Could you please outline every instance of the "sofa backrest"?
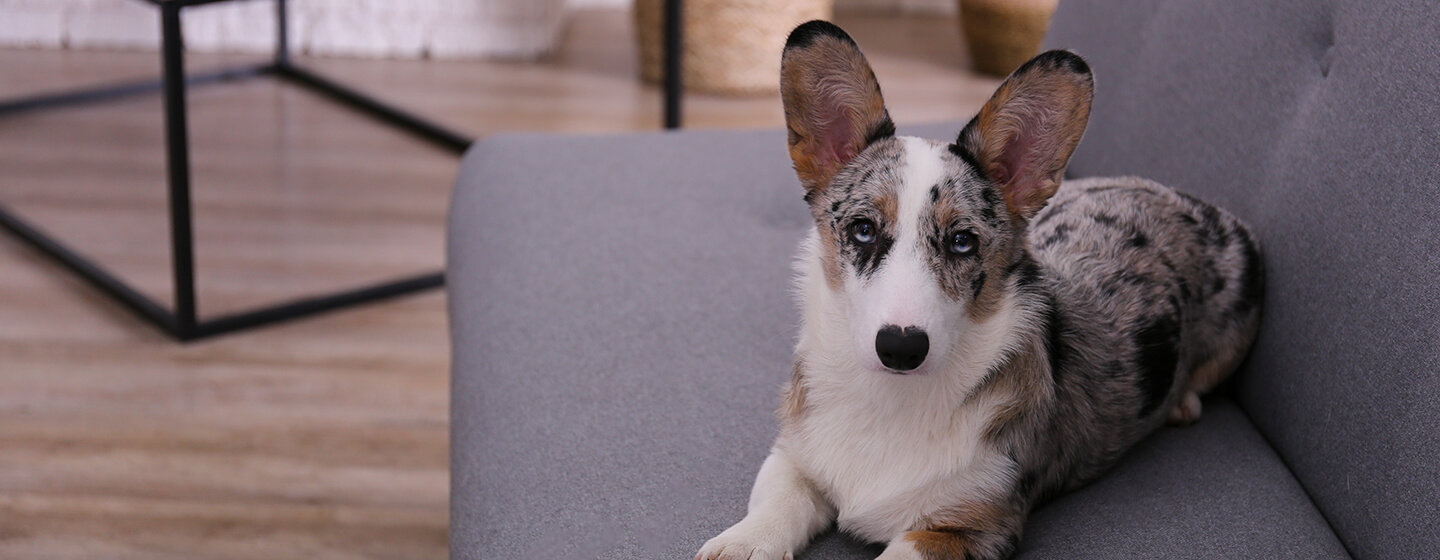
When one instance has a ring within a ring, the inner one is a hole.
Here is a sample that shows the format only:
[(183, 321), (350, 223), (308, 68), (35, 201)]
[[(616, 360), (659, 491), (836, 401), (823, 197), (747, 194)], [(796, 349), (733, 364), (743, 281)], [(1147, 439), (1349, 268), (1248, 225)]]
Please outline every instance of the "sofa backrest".
[(1087, 57), (1096, 73), (1097, 89), (1091, 125), (1071, 164), (1071, 176), (1136, 174), (1175, 186), (1233, 211), (1259, 231), (1267, 268), (1267, 297), (1260, 339), (1233, 387), (1243, 407), (1289, 465), (1353, 555), (1359, 558), (1433, 558), (1440, 554), (1440, 186), (1440, 3), (1422, 0), (1061, 0), (1046, 47), (1071, 49)]

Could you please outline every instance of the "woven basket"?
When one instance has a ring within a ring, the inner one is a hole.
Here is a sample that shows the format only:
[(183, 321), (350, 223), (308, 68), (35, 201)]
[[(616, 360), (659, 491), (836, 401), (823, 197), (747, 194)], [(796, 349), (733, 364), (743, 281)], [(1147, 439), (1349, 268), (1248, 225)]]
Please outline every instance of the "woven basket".
[[(831, 19), (834, 0), (688, 0), (684, 2), (683, 28), (682, 82), (688, 91), (733, 95), (771, 94), (778, 92), (781, 53), (788, 34), (798, 24), (814, 19)], [(663, 0), (636, 0), (634, 10), (643, 81), (659, 84), (663, 71)]]
[(999, 76), (1006, 76), (1038, 53), (1058, 0), (959, 0), (961, 28), (977, 71)]

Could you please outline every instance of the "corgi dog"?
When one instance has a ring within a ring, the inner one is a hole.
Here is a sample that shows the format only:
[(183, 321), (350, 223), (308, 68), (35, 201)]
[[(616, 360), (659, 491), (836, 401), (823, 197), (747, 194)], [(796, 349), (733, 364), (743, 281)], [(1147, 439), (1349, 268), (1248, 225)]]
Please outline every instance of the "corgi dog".
[(1090, 481), (1112, 466), (1130, 447), (1164, 423), (1192, 423), (1202, 414), (1200, 397), (1236, 369), (1256, 337), (1263, 294), (1263, 269), (1257, 239), (1239, 219), (1204, 202), (1142, 178), (1107, 178), (1064, 181), (1063, 172), (1087, 125), (1093, 92), (1093, 74), (1083, 58), (1066, 50), (1042, 53), (1011, 74), (952, 143), (897, 136), (872, 70), (851, 36), (829, 22), (811, 21), (794, 29), (782, 53), (782, 92), (790, 154), (814, 220), (796, 264), (803, 323), (779, 413), (781, 430), (756, 478), (745, 518), (702, 546), (699, 560), (780, 560), (798, 554), (817, 533), (832, 525), (862, 540), (887, 543), (881, 560), (1004, 559), (1017, 548), (1028, 513), (1037, 503)]

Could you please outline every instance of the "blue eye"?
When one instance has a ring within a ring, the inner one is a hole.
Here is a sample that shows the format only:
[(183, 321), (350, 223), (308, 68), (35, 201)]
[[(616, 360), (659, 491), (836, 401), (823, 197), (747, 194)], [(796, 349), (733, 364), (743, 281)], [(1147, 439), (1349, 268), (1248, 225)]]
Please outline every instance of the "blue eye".
[(968, 256), (974, 254), (977, 248), (977, 241), (975, 237), (971, 232), (964, 231), (954, 233), (949, 246), (949, 251), (954, 254), (962, 256)]
[(850, 236), (856, 242), (862, 244), (870, 244), (875, 242), (876, 238), (875, 225), (867, 220), (860, 220), (853, 223), (850, 227)]

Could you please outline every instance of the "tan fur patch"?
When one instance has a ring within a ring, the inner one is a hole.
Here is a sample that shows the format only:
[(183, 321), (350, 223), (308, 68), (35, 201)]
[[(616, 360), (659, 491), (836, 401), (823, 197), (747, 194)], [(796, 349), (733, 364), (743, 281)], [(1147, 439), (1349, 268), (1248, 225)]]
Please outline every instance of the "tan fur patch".
[(974, 539), (964, 532), (960, 531), (953, 532), (943, 531), (912, 531), (905, 534), (904, 538), (912, 544), (921, 557), (927, 560), (953, 560), (971, 558), (968, 554), (976, 549)]
[(1204, 395), (1235, 371), (1248, 353), (1251, 345), (1258, 334), (1259, 321), (1252, 321), (1241, 333), (1239, 339), (1246, 342), (1238, 345), (1230, 345), (1222, 346), (1217, 354), (1204, 361), (1191, 372), (1189, 378), (1187, 386), (1188, 390)]
[(962, 215), (961, 210), (955, 205), (954, 201), (947, 197), (940, 197), (932, 206), (932, 211), (935, 222), (941, 224), (948, 224), (956, 222)]
[(1002, 439), (1004, 429), (1023, 415), (1044, 408), (1046, 401), (1054, 398), (1053, 386), (1049, 381), (1051, 375), (1049, 362), (1042, 358), (1047, 355), (1042, 339), (1037, 336), (1026, 337), (1031, 340), (1030, 347), (1019, 349), (1008, 362), (992, 375), (981, 389), (1003, 397), (999, 400), (1002, 404), (991, 418), (984, 437), (987, 441), (997, 442)]
[(782, 391), (782, 404), (778, 412), (779, 419), (784, 424), (792, 423), (803, 417), (806, 410), (808, 389), (805, 385), (805, 365), (803, 359), (796, 357), (793, 367), (791, 379)]
[(1004, 282), (1004, 266), (990, 266), (985, 272), (987, 280), (979, 295), (968, 305), (967, 314), (971, 321), (978, 324), (987, 320), (999, 310), (1003, 297), (1006, 292), (1003, 288)]
[(883, 223), (892, 224), (898, 223), (898, 193), (891, 189), (887, 189), (874, 200), (874, 206), (880, 212)]
[(932, 516), (927, 520), (930, 526), (936, 528), (958, 528), (968, 530), (984, 532), (991, 532), (1000, 530), (1005, 520), (1013, 516), (1013, 512), (1008, 508), (994, 503), (973, 501), (960, 504), (947, 508)]
[(926, 560), (947, 560), (971, 558), (976, 556), (987, 557), (996, 551), (995, 535), (1018, 534), (1018, 522), (1023, 513), (1009, 506), (988, 502), (975, 501), (960, 504), (946, 509), (927, 519), (928, 529), (908, 532), (904, 536)]
[(818, 233), (820, 237), (822, 266), (827, 286), (832, 290), (838, 292), (843, 289), (842, 267), (840, 263), (841, 239), (833, 227), (826, 225), (818, 227)]

